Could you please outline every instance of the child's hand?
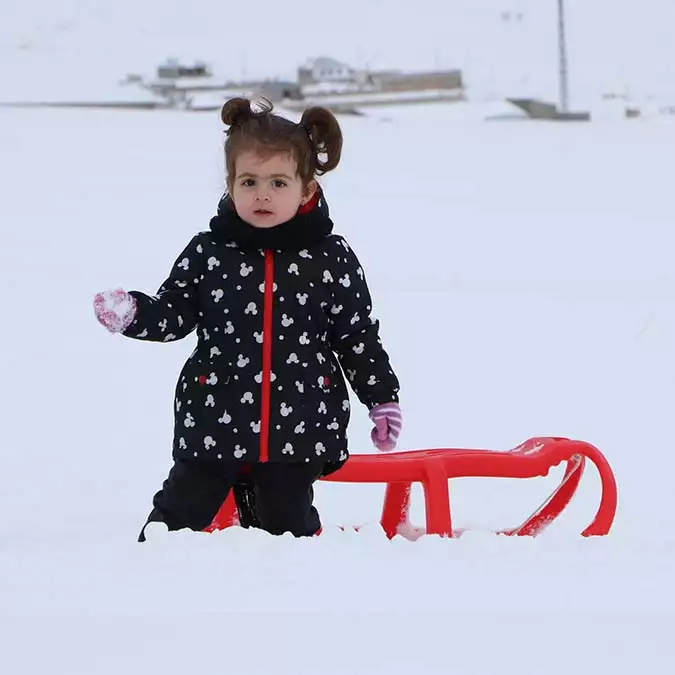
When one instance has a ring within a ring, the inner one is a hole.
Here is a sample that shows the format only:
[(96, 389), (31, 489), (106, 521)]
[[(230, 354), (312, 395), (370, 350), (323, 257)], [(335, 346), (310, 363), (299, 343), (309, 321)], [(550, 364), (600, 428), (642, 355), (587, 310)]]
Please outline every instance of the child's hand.
[(135, 299), (127, 292), (120, 288), (113, 290), (109, 290), (96, 294), (94, 301), (94, 309), (97, 320), (111, 333), (119, 333), (126, 329), (133, 321), (136, 313), (137, 307)]
[(373, 443), (377, 449), (383, 452), (387, 452), (393, 450), (396, 446), (402, 426), (402, 416), (400, 407), (398, 403), (393, 402), (376, 406), (370, 411), (369, 416), (375, 425), (371, 433), (371, 438)]

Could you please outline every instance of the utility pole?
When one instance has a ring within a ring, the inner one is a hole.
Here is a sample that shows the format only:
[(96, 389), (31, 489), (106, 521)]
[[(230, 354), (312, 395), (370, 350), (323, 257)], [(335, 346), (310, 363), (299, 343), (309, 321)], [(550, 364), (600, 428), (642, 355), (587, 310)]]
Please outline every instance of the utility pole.
[(564, 0), (558, 0), (558, 29), (559, 51), (559, 93), (560, 113), (565, 114), (569, 112), (568, 72), (565, 27)]

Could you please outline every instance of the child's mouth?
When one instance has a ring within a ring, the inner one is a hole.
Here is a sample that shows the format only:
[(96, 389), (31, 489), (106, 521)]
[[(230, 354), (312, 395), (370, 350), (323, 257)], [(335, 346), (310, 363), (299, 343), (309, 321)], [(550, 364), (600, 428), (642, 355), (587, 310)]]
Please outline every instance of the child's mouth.
[(263, 209), (256, 209), (254, 212), (255, 215), (262, 216), (271, 215), (272, 213), (271, 211)]

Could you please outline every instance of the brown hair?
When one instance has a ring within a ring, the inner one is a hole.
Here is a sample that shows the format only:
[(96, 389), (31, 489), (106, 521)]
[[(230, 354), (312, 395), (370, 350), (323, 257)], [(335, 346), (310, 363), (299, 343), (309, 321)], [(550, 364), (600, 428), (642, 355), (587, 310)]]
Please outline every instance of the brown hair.
[(225, 152), (228, 188), (231, 192), (235, 176), (235, 161), (240, 152), (252, 151), (263, 157), (269, 157), (278, 153), (290, 153), (295, 160), (298, 174), (305, 188), (316, 177), (335, 169), (340, 160), (342, 147), (342, 134), (338, 121), (328, 109), (321, 107), (311, 107), (305, 110), (298, 124), (272, 112), (273, 104), (264, 98), (254, 111), (248, 98), (232, 98), (224, 104), (221, 113), (222, 122), (229, 127), (225, 144)]

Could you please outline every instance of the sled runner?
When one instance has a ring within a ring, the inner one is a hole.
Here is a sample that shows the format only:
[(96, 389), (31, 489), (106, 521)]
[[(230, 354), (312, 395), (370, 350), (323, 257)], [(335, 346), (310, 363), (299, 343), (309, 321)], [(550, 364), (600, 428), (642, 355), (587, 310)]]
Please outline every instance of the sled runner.
[[(464, 477), (532, 478), (546, 476), (551, 469), (565, 462), (567, 466), (560, 484), (546, 501), (519, 526), (498, 532), (510, 536), (535, 536), (556, 519), (570, 502), (580, 482), (587, 459), (597, 467), (601, 482), (601, 498), (599, 507), (591, 524), (582, 531), (583, 536), (607, 535), (613, 523), (617, 505), (617, 486), (611, 467), (600, 451), (589, 443), (558, 437), (533, 437), (512, 450), (501, 451), (453, 448), (417, 450), (384, 454), (352, 455), (342, 468), (321, 479), (332, 482), (368, 483), (386, 483), (386, 489), (380, 522), (388, 538), (399, 535), (413, 540), (425, 534), (435, 534), (447, 537), (459, 537), (464, 530), (453, 529), (450, 505), (449, 479)], [(411, 526), (408, 517), (412, 483), (422, 483), (425, 500), (426, 523), (424, 528)], [(207, 530), (211, 531), (241, 524), (235, 494), (230, 494)]]

